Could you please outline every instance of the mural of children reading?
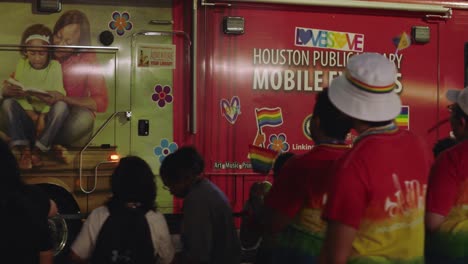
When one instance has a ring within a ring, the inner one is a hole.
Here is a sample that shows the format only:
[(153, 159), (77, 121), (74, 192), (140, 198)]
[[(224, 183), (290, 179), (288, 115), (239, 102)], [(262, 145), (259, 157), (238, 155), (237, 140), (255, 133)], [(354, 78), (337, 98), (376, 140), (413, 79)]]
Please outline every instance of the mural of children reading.
[[(68, 107), (65, 102), (55, 100), (56, 96), (65, 96), (62, 78), (62, 70), (60, 64), (56, 61), (51, 59), (51, 55), (48, 49), (40, 46), (49, 45), (52, 34), (51, 30), (42, 24), (35, 24), (25, 29), (21, 39), (21, 52), (22, 57), (17, 64), (13, 77), (5, 81), (2, 94), (5, 98), (2, 103), (2, 110), (7, 120), (8, 135), (11, 139), (10, 145), (20, 153), (19, 165), (21, 169), (29, 169), (43, 166), (41, 152), (47, 152), (50, 148), (69, 113)], [(59, 155), (58, 160), (66, 162), (65, 156)], [(60, 145), (54, 148), (64, 149)]]

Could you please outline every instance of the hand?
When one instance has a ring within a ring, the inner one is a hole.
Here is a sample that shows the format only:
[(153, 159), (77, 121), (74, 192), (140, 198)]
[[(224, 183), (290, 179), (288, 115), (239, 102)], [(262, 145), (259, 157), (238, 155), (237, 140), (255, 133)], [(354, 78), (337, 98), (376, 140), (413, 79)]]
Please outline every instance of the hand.
[(264, 134), (259, 131), (258, 131), (256, 136), (254, 140), (254, 145), (263, 147), (265, 143), (266, 139)]
[(60, 93), (56, 91), (47, 91), (48, 95), (36, 94), (34, 95), (37, 97), (42, 101), (49, 105), (52, 105), (58, 101), (63, 101), (65, 97), (65, 96)]
[(47, 91), (49, 95), (51, 95), (55, 100), (56, 101), (63, 101), (65, 97), (62, 93), (55, 91)]
[(21, 87), (7, 83), (5, 83), (3, 87), (3, 90), (2, 95), (5, 97), (15, 97), (13, 98), (25, 97), (26, 95), (26, 94)]

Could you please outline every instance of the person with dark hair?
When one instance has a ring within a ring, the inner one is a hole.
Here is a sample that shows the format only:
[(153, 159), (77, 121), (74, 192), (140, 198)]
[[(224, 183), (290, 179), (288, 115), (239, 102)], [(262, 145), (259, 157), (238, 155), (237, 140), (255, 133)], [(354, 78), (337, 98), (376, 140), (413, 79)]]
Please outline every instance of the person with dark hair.
[(265, 205), (267, 212), (264, 220), (267, 232), (256, 263), (314, 263), (317, 259), (320, 250), (325, 229), (325, 223), (319, 218), (326, 199), (331, 170), (335, 161), (345, 153), (349, 148), (345, 143), (345, 139), (350, 129), (350, 125), (346, 118), (330, 102), (327, 89), (317, 95), (310, 127), (311, 134), (315, 144), (312, 150), (302, 155), (296, 155), (290, 158), (280, 170), (279, 174), (265, 200)]
[[(239, 230), (239, 234), (242, 250), (242, 257), (244, 261), (250, 261), (255, 258), (258, 250), (261, 246), (263, 238), (262, 218), (264, 209), (264, 199), (273, 185), (268, 181), (259, 181), (255, 182), (250, 186), (248, 198), (245, 203), (242, 210), (241, 222)], [(272, 169), (274, 181), (276, 180), (282, 167), (283, 167), (287, 160), (288, 160), (296, 154), (289, 152), (285, 152), (278, 155), (274, 161)]]
[(375, 53), (362, 53), (351, 57), (343, 74), (332, 81), (329, 90), (330, 102), (349, 118), (354, 129), (359, 135), (353, 144), (353, 148), (338, 161), (332, 177), (326, 205), (322, 216), (327, 222), (327, 229), (319, 263), (424, 263), (424, 229), (425, 191), (432, 158), (429, 148), (421, 138), (407, 130), (399, 130), (394, 121), (401, 111), (401, 100), (394, 90), (397, 78), (397, 71), (394, 63), (381, 54)]
[[(94, 52), (81, 52), (75, 49), (61, 48), (54, 49), (54, 58), (60, 62), (63, 74), (63, 83), (66, 95), (55, 94), (55, 98), (49, 98), (50, 102), (65, 101), (70, 108), (70, 113), (63, 126), (63, 128), (56, 141), (59, 144), (66, 146), (82, 146), (88, 143), (92, 135), (94, 127), (95, 114), (107, 111), (108, 101), (108, 93), (103, 71)], [(54, 26), (52, 42), (54, 45), (67, 46), (91, 46), (90, 24), (86, 14), (78, 10), (70, 10), (63, 13), (59, 18)]]
[(451, 137), (447, 137), (437, 141), (434, 145), (432, 150), (435, 158), (436, 158), (440, 155), (439, 154), (448, 149), (456, 145), (458, 142), (455, 138)]
[(55, 205), (39, 187), (24, 184), (21, 179), (18, 165), (16, 159), (8, 146), (4, 141), (0, 140), (0, 167), (2, 171), (2, 184), (0, 184), (0, 209), (5, 215), (0, 216), (0, 251), (3, 258), (15, 263), (28, 264), (46, 264), (53, 263), (53, 246), (48, 224), (48, 216), (53, 216), (57, 213), (57, 209)]
[(427, 230), (426, 263), (432, 264), (443, 263), (468, 263), (468, 252), (466, 248), (468, 241), (468, 216), (465, 211), (468, 204), (467, 194), (468, 192), (468, 171), (466, 167), (468, 160), (468, 88), (461, 90), (449, 90), (447, 93), (447, 99), (454, 103), (449, 106), (451, 129), (458, 143), (454, 146), (443, 152), (438, 156), (433, 166), (429, 178), (429, 182), (427, 192), (426, 226)]
[(204, 169), (204, 160), (194, 147), (185, 146), (179, 149), (165, 158), (162, 163), (160, 169), (160, 175), (164, 184), (174, 196), (184, 199), (183, 206), (183, 210), (182, 231), (181, 236), (183, 247), (180, 258), (181, 263), (216, 264), (236, 264), (240, 263), (240, 245), (235, 227), (231, 208), (225, 195), (220, 189), (202, 176)]
[[(28, 27), (23, 33), (21, 40), (21, 58), (12, 77), (5, 81), (2, 93), (5, 98), (2, 104), (2, 110), (5, 116), (7, 125), (7, 132), (11, 140), (10, 145), (20, 153), (19, 163), (20, 169), (29, 169), (44, 166), (40, 155), (56, 147), (52, 145), (68, 114), (68, 105), (61, 100), (57, 100), (52, 103), (48, 100), (56, 95), (65, 96), (65, 91), (63, 86), (61, 65), (55, 60), (51, 60), (51, 55), (49, 49), (39, 46), (46, 46), (51, 43), (52, 31), (43, 24), (35, 24)], [(58, 161), (67, 162), (60, 155)]]
[(156, 185), (151, 168), (143, 159), (133, 156), (129, 156), (121, 159), (111, 178), (112, 197), (106, 204), (93, 210), (84, 224), (79, 234), (71, 247), (71, 260), (77, 263), (88, 261), (92, 263), (111, 263), (110, 259), (132, 259), (138, 263), (153, 263), (157, 260), (163, 264), (171, 263), (174, 255), (174, 249), (165, 218), (156, 208)]

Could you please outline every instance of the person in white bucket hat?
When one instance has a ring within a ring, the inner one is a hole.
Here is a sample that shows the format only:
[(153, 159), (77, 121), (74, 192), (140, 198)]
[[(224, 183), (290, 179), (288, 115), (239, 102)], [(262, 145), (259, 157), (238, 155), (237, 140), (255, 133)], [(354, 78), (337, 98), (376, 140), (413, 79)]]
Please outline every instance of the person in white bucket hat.
[(431, 171), (430, 180), (428, 185), (427, 198), (426, 225), (428, 232), (427, 236), (426, 257), (426, 263), (468, 263), (468, 251), (465, 246), (468, 245), (468, 215), (466, 214), (468, 187), (468, 171), (465, 166), (468, 162), (468, 122), (468, 88), (461, 90), (449, 90), (446, 95), (448, 100), (454, 104), (449, 105), (450, 117), (450, 122), (454, 136), (459, 143), (453, 147), (441, 153), (437, 158)]
[(364, 53), (350, 58), (345, 73), (332, 81), (329, 92), (331, 102), (351, 119), (352, 126), (359, 134), (352, 149), (337, 162), (335, 172), (332, 177), (326, 205), (322, 217), (328, 224), (320, 259), (321, 263), (424, 263), (424, 209), (425, 189), (432, 159), (430, 149), (421, 138), (406, 130), (399, 130), (393, 120), (399, 114), (401, 107), (400, 99), (394, 92), (397, 71), (393, 63), (378, 53)]

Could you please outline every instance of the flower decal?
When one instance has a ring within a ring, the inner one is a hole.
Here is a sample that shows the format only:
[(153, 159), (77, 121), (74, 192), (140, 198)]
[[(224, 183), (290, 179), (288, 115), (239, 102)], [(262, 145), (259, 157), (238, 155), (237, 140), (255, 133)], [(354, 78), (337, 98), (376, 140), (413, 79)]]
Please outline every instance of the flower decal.
[(116, 31), (116, 33), (120, 36), (124, 35), (125, 31), (130, 31), (133, 27), (132, 22), (128, 21), (130, 20), (130, 13), (126, 12), (121, 13), (117, 11), (113, 12), (112, 17), (113, 20), (109, 22), (109, 28)]
[(155, 147), (154, 150), (155, 155), (158, 156), (160, 163), (162, 163), (165, 157), (174, 152), (178, 149), (178, 145), (174, 142), (170, 142), (166, 139), (162, 139), (159, 146)]
[(281, 133), (277, 135), (275, 134), (271, 134), (269, 138), (269, 143), (268, 148), (275, 151), (280, 152), (278, 153), (286, 152), (288, 151), (290, 147), (288, 141), (287, 143), (287, 138), (285, 134), (283, 133)]
[(173, 99), (173, 97), (171, 94), (171, 87), (166, 85), (167, 86), (162, 87), (162, 86), (158, 84), (154, 88), (155, 93), (153, 93), (152, 98), (153, 101), (157, 102), (158, 106), (162, 108), (167, 104), (165, 103), (172, 103)]

